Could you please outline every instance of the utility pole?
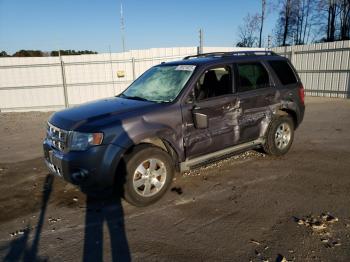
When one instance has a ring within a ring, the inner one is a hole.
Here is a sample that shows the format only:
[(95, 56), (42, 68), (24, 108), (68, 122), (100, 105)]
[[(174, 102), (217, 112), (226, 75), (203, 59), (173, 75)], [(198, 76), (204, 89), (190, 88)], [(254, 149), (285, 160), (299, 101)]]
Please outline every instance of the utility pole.
[(260, 20), (262, 21), (260, 21), (261, 25), (260, 23), (259, 41), (259, 48), (263, 47), (262, 46), (262, 35), (264, 23), (265, 17), (266, 4), (266, 0), (262, 0), (262, 8)]
[(123, 7), (122, 2), (121, 0), (120, 13), (120, 25), (121, 35), (122, 47), (122, 51), (124, 52), (126, 51), (125, 42), (125, 25), (124, 20)]
[(199, 31), (199, 41), (198, 54), (202, 54), (203, 52), (203, 31), (201, 28)]

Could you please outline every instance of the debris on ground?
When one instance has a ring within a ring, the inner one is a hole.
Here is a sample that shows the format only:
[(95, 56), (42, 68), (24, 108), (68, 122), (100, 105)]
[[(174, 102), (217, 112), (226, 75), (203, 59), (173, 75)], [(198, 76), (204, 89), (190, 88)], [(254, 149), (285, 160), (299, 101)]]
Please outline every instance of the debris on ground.
[(274, 261), (279, 262), (288, 262), (288, 261), (283, 255), (279, 254), (278, 253), (276, 260)]
[(339, 219), (329, 214), (322, 214), (321, 216), (323, 220), (329, 223), (333, 223), (338, 222)]
[(25, 234), (25, 233), (30, 231), (32, 229), (28, 226), (23, 229), (17, 230), (9, 234), (11, 237), (14, 237)]
[(308, 216), (304, 218), (300, 218), (294, 217), (295, 221), (299, 224), (297, 225), (304, 225), (304, 226), (312, 228), (315, 231), (321, 231), (327, 229), (328, 225), (333, 223), (338, 222), (339, 219), (335, 217), (328, 213), (322, 213), (321, 215), (316, 217), (314, 216)]
[(261, 245), (261, 243), (253, 239), (251, 239), (250, 242), (257, 245)]
[(247, 151), (243, 153), (236, 155), (220, 160), (214, 162), (192, 170), (183, 173), (183, 176), (190, 176), (192, 177), (197, 176), (201, 176), (201, 175), (203, 171), (207, 171), (213, 169), (219, 168), (231, 161), (236, 160), (244, 160), (253, 158), (257, 158), (266, 157), (266, 155), (262, 153), (257, 151), (251, 150), (252, 151)]
[(48, 219), (49, 223), (55, 223), (61, 221), (61, 218), (60, 217), (56, 218), (50, 217)]
[(298, 225), (302, 225), (307, 227), (311, 229), (314, 233), (320, 236), (321, 238), (320, 237), (321, 242), (325, 244), (325, 247), (330, 248), (341, 245), (340, 240), (341, 239), (338, 239), (334, 240), (331, 233), (331, 225), (339, 221), (339, 219), (329, 213), (322, 213), (321, 215), (317, 216), (310, 216), (312, 215), (302, 218), (298, 218), (294, 217), (294, 219), (297, 223)]
[(5, 172), (7, 168), (1, 167), (0, 170), (0, 174), (5, 174)]
[(73, 197), (73, 201), (76, 202), (78, 202), (78, 197)]

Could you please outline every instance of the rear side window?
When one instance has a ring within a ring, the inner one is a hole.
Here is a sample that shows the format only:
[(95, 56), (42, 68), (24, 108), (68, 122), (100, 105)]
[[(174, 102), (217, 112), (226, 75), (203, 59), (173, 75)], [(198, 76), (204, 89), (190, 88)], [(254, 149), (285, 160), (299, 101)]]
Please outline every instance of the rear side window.
[(251, 63), (237, 64), (238, 74), (238, 92), (242, 92), (254, 90), (262, 88), (269, 86), (269, 77), (268, 73), (264, 67), (261, 63), (255, 62), (257, 63)]
[(272, 67), (280, 81), (283, 85), (295, 84), (297, 83), (297, 79), (292, 69), (289, 64), (285, 61), (269, 61), (270, 66)]

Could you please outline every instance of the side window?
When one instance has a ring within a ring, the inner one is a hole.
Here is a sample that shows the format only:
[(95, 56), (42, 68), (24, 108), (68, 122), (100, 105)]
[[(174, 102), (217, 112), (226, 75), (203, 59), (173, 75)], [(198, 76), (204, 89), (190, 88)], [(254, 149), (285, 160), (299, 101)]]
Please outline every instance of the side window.
[(261, 63), (243, 63), (241, 64), (237, 64), (238, 74), (238, 92), (242, 92), (254, 90), (262, 88), (269, 86), (269, 77), (268, 73), (264, 67)]
[(280, 81), (283, 85), (295, 84), (297, 83), (297, 79), (292, 69), (288, 63), (287, 61), (269, 61), (269, 64), (275, 72)]
[(231, 69), (228, 65), (227, 67), (221, 67), (210, 69), (203, 73), (197, 82), (195, 88), (195, 96), (197, 101), (198, 101), (227, 94), (232, 94), (232, 76)]

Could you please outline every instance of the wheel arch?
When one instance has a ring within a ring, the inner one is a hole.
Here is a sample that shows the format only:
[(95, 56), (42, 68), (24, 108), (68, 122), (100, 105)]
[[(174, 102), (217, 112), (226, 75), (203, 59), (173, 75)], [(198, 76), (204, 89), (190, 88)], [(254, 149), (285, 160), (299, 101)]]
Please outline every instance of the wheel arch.
[(288, 115), (292, 118), (294, 126), (294, 129), (297, 129), (298, 125), (298, 121), (297, 114), (294, 110), (287, 108), (282, 108), (278, 110), (277, 115), (283, 116), (284, 115)]
[(126, 149), (118, 164), (117, 170), (120, 170), (120, 165), (125, 165), (123, 164), (125, 156), (130, 154), (131, 153), (137, 148), (141, 146), (154, 146), (159, 148), (168, 153), (172, 159), (174, 163), (176, 170), (179, 170), (179, 155), (175, 148), (170, 142), (163, 138), (162, 138), (154, 136), (152, 137), (145, 138), (134, 144), (133, 144)]

